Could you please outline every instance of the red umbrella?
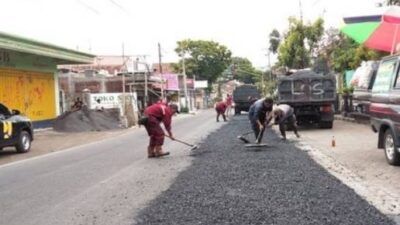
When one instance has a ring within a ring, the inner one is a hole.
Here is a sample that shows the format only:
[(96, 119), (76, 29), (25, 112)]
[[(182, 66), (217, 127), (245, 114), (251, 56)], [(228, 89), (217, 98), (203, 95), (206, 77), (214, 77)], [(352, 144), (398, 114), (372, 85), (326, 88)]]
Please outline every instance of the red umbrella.
[(374, 49), (380, 50), (393, 53), (395, 49), (397, 44), (400, 43), (400, 6), (391, 6), (381, 14), (375, 14), (364, 16), (346, 17), (344, 18), (345, 26), (341, 28), (341, 31), (355, 40), (359, 43), (363, 44), (368, 47)]

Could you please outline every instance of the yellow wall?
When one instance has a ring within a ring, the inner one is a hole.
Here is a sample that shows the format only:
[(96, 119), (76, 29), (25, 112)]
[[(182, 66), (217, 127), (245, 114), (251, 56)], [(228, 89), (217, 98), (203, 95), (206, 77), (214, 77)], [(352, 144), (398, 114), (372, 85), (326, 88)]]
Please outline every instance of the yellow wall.
[(56, 117), (55, 94), (55, 88), (54, 75), (51, 73), (26, 71), (9, 68), (0, 68), (0, 102), (2, 103), (11, 109), (17, 109), (34, 121), (37, 121), (49, 119), (53, 119)]

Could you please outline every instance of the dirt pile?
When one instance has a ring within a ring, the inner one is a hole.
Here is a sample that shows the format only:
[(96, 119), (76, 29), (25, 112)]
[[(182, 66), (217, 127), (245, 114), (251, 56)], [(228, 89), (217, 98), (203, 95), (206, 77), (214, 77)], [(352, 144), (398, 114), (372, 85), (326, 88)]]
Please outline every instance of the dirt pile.
[(54, 130), (62, 132), (79, 132), (96, 131), (100, 131), (116, 129), (120, 129), (119, 111), (112, 109), (107, 109), (103, 111), (90, 110), (86, 107), (84, 107), (80, 110), (67, 112), (59, 116), (55, 121), (53, 126)]

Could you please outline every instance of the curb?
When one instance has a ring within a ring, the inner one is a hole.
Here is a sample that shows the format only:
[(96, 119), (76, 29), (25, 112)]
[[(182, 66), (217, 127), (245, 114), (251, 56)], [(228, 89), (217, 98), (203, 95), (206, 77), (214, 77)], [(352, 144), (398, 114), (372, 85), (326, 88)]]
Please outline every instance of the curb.
[(370, 122), (370, 120), (368, 119), (356, 119), (353, 117), (345, 117), (341, 115), (334, 115), (334, 119), (337, 120), (339, 120), (353, 123), (362, 124), (368, 125)]

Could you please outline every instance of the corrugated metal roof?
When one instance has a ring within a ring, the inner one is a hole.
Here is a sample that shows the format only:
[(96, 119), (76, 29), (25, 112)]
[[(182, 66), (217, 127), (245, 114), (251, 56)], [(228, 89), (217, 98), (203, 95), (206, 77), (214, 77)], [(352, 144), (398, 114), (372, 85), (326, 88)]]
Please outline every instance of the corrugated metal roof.
[(60, 64), (80, 64), (85, 63), (85, 64), (93, 62), (94, 55), (77, 51), (38, 41), (17, 36), (1, 32), (0, 33), (0, 48), (9, 50), (14, 51), (26, 53), (58, 59)]

